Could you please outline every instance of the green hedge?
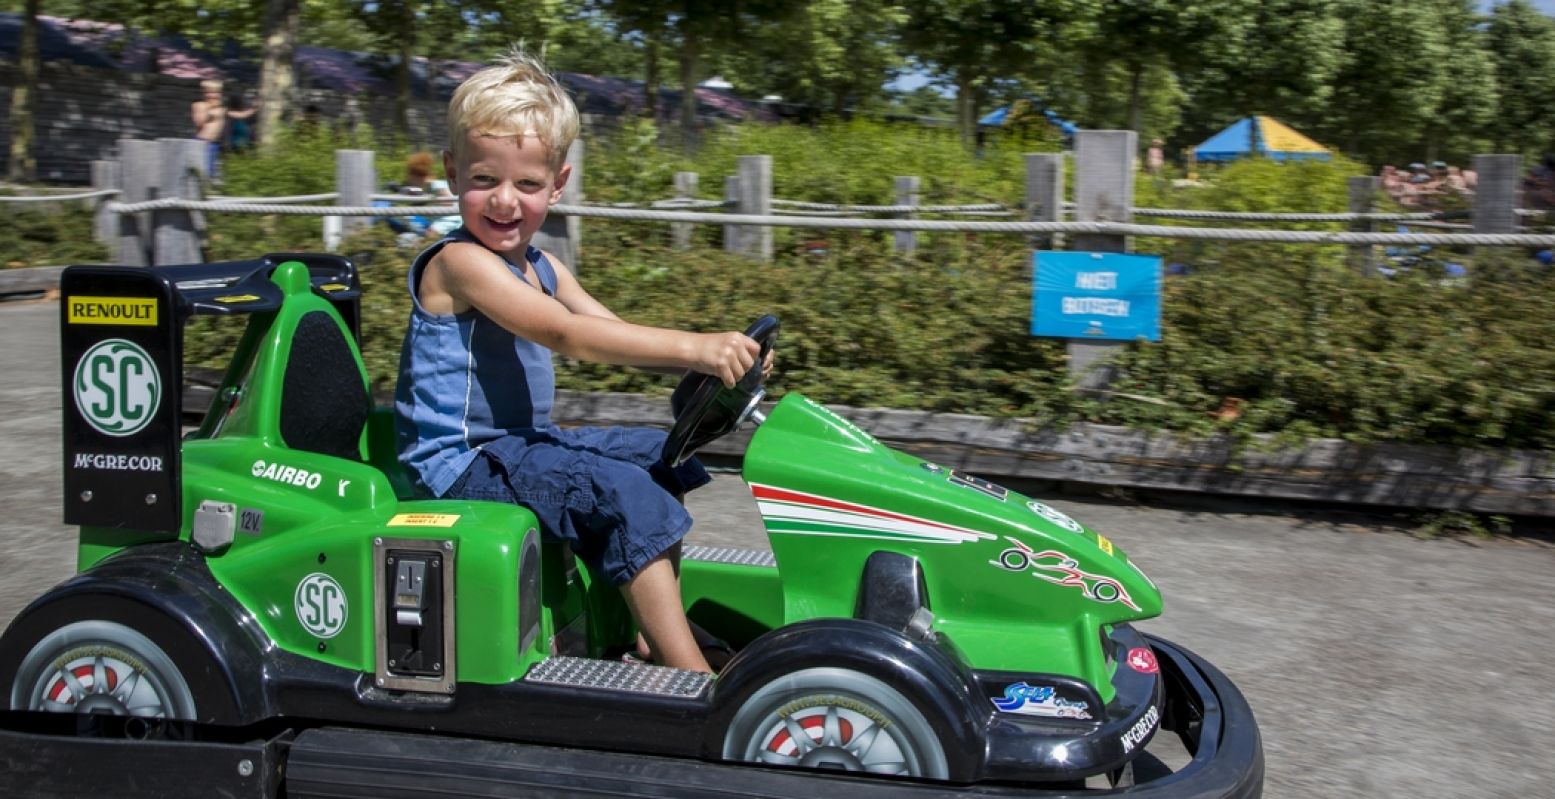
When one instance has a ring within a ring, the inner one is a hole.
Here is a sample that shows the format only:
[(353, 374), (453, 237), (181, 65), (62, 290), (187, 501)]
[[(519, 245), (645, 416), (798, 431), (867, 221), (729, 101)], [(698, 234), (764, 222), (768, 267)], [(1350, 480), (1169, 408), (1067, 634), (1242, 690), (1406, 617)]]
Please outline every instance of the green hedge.
[[(697, 330), (740, 328), (764, 312), (783, 319), (775, 392), (799, 391), (827, 403), (1025, 417), (1056, 426), (1080, 420), (1192, 432), (1268, 433), (1446, 445), (1555, 449), (1555, 348), (1550, 338), (1555, 279), (1522, 251), (1422, 252), (1378, 260), (1399, 270), (1390, 278), (1359, 276), (1344, 247), (1135, 239), (1134, 251), (1161, 254), (1172, 270), (1165, 285), (1162, 342), (1122, 347), (1118, 378), (1103, 395), (1076, 393), (1069, 383), (1064, 342), (1029, 337), (1030, 249), (1021, 236), (922, 234), (916, 257), (897, 256), (886, 232), (779, 231), (773, 263), (758, 263), (721, 252), (719, 226), (700, 226), (691, 251), (670, 250), (668, 225), (586, 220), (580, 279), (595, 296), (632, 321)], [(895, 174), (923, 177), (925, 203), (1020, 202), (1024, 191), (1023, 153), (1055, 146), (1048, 139), (994, 140), (979, 159), (965, 156), (949, 131), (845, 122), (817, 128), (736, 128), (711, 139), (694, 160), (661, 149), (651, 126), (630, 124), (612, 138), (589, 141), (585, 187), (591, 201), (636, 201), (670, 196), (673, 171), (698, 170), (704, 197), (719, 197), (737, 154), (772, 153), (776, 197), (824, 202), (890, 203)], [(1139, 177), (1136, 205), (1259, 211), (1345, 211), (1348, 178), (1365, 172), (1359, 165), (1246, 161), (1203, 174), (1198, 185)], [(404, 271), (413, 254), (379, 226), (346, 242), (345, 251), (363, 266), (365, 351), (375, 384), (391, 385), (405, 318)], [(294, 136), (278, 155), (228, 158), (226, 194), (275, 195), (330, 190), (337, 136)], [(209, 254), (216, 259), (320, 247), (317, 218), (212, 215)], [(631, 369), (561, 362), (558, 381), (562, 388), (665, 393), (674, 381)], [(235, 332), (211, 329), (191, 338), (191, 356), (217, 362)], [(393, 179), (405, 153), (389, 148), (379, 154), (380, 175)], [(1448, 262), (1468, 265), (1470, 278), (1448, 278)], [(1294, 229), (1337, 229), (1334, 225), (1300, 224)]]

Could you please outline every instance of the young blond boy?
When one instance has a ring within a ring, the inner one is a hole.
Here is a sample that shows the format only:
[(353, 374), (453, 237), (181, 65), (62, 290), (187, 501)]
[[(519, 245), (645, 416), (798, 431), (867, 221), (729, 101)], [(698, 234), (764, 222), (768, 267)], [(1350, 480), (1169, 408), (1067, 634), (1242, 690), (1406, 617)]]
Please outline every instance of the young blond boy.
[(449, 105), (450, 148), (443, 153), (444, 168), (464, 225), (416, 257), (408, 280), (414, 306), (402, 351), (395, 405), (401, 457), (427, 495), (508, 501), (534, 510), (546, 534), (566, 540), (596, 573), (620, 588), (656, 663), (706, 672), (708, 667), (682, 609), (675, 560), (691, 521), (677, 496), (709, 481), (708, 473), (693, 460), (671, 470), (658, 462), (664, 431), (633, 428), (557, 429), (548, 418), (555, 392), (552, 353), (604, 363), (666, 369), (691, 369), (718, 377), (731, 387), (755, 362), (760, 347), (740, 332), (692, 333), (626, 323), (590, 295), (556, 258), (529, 245), (571, 174), (563, 158), (578, 132), (578, 113), (566, 93), (538, 61), (518, 52), (468, 78), (456, 91)]

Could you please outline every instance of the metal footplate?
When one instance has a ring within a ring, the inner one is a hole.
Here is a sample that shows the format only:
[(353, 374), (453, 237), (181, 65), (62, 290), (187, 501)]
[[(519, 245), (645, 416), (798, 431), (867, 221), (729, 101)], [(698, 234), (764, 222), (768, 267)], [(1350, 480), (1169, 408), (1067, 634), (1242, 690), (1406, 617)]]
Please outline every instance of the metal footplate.
[(575, 687), (614, 690), (691, 699), (701, 696), (711, 682), (711, 676), (705, 673), (648, 664), (575, 657), (550, 657), (537, 665), (524, 677), (525, 681)]
[(701, 546), (686, 546), (681, 556), (686, 560), (772, 568), (776, 568), (777, 564), (774, 555), (768, 550), (745, 548)]

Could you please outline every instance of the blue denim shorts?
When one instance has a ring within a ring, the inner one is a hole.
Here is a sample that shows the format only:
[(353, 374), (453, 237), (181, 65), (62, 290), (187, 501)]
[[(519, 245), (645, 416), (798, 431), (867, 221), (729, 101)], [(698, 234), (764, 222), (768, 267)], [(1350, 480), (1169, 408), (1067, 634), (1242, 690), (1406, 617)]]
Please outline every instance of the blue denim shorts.
[(658, 460), (667, 433), (651, 428), (587, 427), (583, 428), (553, 428), (506, 436), (481, 446), (473, 463), (442, 496), (449, 498), (488, 500), (520, 504), (536, 514), (543, 534), (566, 543), (598, 575), (617, 587), (631, 580), (645, 566), (683, 539), (693, 520), (676, 497), (711, 481), (707, 471), (694, 458), (671, 470)]

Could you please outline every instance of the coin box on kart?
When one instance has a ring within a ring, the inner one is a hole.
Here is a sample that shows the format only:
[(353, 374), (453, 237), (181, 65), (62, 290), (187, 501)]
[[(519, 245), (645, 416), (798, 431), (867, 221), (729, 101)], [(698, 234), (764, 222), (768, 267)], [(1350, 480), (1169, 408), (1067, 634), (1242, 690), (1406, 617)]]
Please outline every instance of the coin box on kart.
[[(620, 659), (636, 634), (618, 590), (598, 580), (519, 505), (415, 498), (396, 460), (391, 411), (374, 407), (358, 347), (360, 285), (352, 263), (335, 255), (289, 254), (238, 262), (147, 268), (76, 266), (61, 275), (64, 520), (79, 527), (78, 574), (30, 603), (0, 638), (0, 687), (8, 701), (0, 743), (18, 780), (93, 779), (49, 768), (78, 747), (113, 743), (133, 768), (172, 751), (182, 784), (222, 776), (201, 772), (190, 747), (257, 747), (225, 779), (300, 796), (309, 777), (365, 758), (425, 748), (449, 781), (513, 779), (519, 754), (460, 757), (492, 745), (542, 748), (526, 779), (606, 780), (642, 771), (647, 756), (686, 792), (751, 776), (800, 791), (808, 779), (927, 792), (968, 785), (1013, 792), (1116, 790), (1158, 795), (1255, 796), (1261, 790), (1262, 752), (1251, 711), (1231, 682), (1196, 655), (1131, 626), (1162, 611), (1161, 592), (1117, 545), (1050, 506), (971, 475), (890, 449), (839, 415), (795, 392), (766, 407), (759, 366), (733, 387), (689, 374), (671, 398), (675, 420), (663, 457), (672, 464), (746, 423), (755, 425), (741, 470), (765, 525), (771, 551), (686, 546), (681, 574), (686, 614), (735, 653), (715, 676)], [(198, 427), (184, 430), (182, 337), (187, 320), (201, 314), (245, 315), (246, 329)], [(770, 351), (778, 321), (766, 316), (746, 331)], [(1156, 738), (1175, 740), (1176, 764), (1154, 755)]]

